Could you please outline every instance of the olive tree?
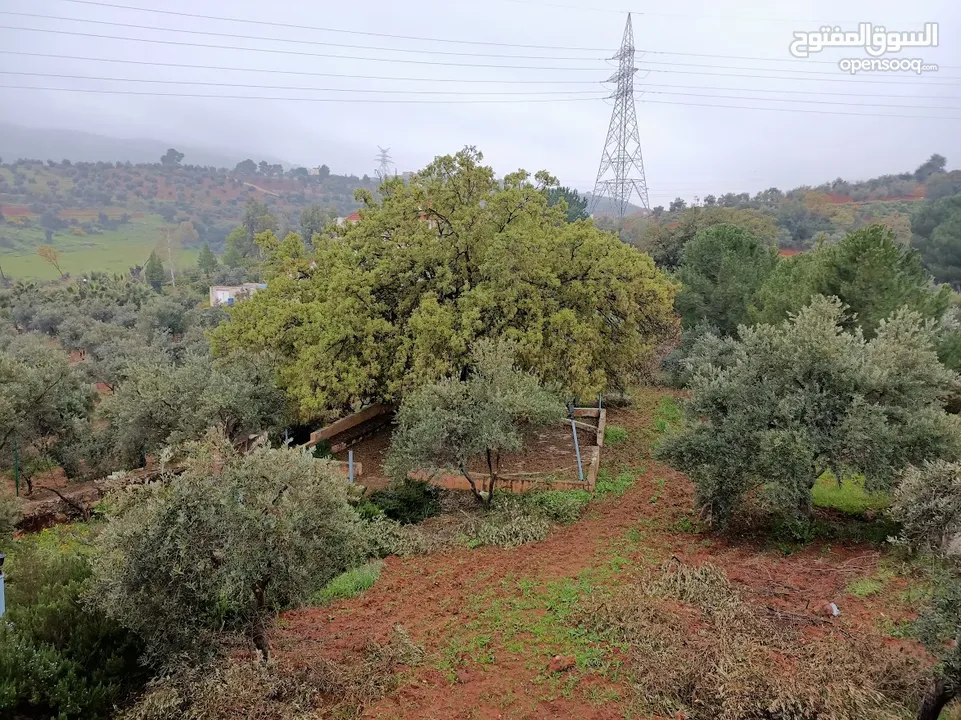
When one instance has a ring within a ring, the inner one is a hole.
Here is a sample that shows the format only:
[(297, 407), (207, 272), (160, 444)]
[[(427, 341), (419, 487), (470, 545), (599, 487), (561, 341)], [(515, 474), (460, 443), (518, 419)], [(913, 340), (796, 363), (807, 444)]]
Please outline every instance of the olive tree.
[(918, 637), (940, 661), (936, 666), (917, 716), (919, 720), (936, 720), (946, 704), (961, 696), (961, 463), (936, 461), (907, 469), (894, 496), (890, 513), (903, 524), (899, 541), (916, 551), (931, 553), (946, 560), (932, 585), (932, 597), (915, 624)]
[(196, 446), (181, 475), (169, 473), (156, 483), (129, 487), (108, 498), (109, 521), (99, 537), (89, 602), (144, 638), (148, 659), (161, 666), (199, 659), (214, 649), (220, 630), (239, 632), (250, 638), (266, 660), (270, 651), (264, 622), (268, 614), (298, 604), (326, 582), (364, 559), (368, 546), (359, 519), (349, 503), (347, 482), (328, 465), (294, 449), (271, 449), (262, 446), (245, 455), (234, 454), (227, 440), (211, 438)]
[(285, 403), (283, 392), (277, 388), (270, 364), (257, 356), (237, 355), (225, 361), (212, 362), (206, 353), (193, 350), (179, 364), (158, 350), (154, 356), (134, 355), (124, 368), (112, 394), (104, 398), (98, 409), (98, 418), (106, 423), (100, 430), (102, 461), (110, 465), (129, 468), (143, 465), (146, 455), (166, 446), (199, 439), (210, 427), (220, 427), (231, 440), (280, 425), (284, 417)]
[(943, 404), (957, 384), (957, 376), (939, 362), (934, 346), (933, 321), (923, 321), (917, 313), (903, 309), (881, 321), (873, 338), (866, 341), (860, 329), (845, 331), (842, 326), (845, 308), (838, 300), (819, 297), (783, 324), (740, 328), (740, 337), (722, 353), (693, 354), (710, 360), (694, 370), (684, 429), (663, 441), (658, 455), (689, 475), (696, 487), (698, 501), (708, 521), (723, 525), (750, 492), (761, 491), (779, 510), (805, 518), (811, 514), (811, 492), (816, 479), (829, 468), (838, 479), (849, 473), (864, 473), (868, 490), (889, 490), (897, 474), (910, 463), (958, 455), (961, 419), (944, 411)]
[(38, 335), (29, 334), (0, 340), (0, 470), (11, 470), (15, 461), (19, 467), (21, 477), (26, 483), (30, 493), (33, 489), (32, 481), (35, 473), (62, 463), (71, 446), (83, 432), (93, 405), (94, 390), (78, 369), (71, 365), (67, 354)]
[[(400, 408), (387, 460), (387, 471), (397, 479), (405, 478), (412, 471), (454, 468), (464, 475), (477, 499), (488, 505), (491, 501), (499, 473), (501, 453), (522, 449), (524, 427), (543, 425), (562, 420), (565, 406), (556, 395), (544, 389), (534, 375), (518, 369), (514, 363), (514, 345), (483, 340), (475, 344), (472, 354), (472, 366), (465, 379), (449, 378), (423, 386), (406, 396)], [(488, 479), (475, 478), (468, 468), (471, 460), (482, 457), (486, 460)]]

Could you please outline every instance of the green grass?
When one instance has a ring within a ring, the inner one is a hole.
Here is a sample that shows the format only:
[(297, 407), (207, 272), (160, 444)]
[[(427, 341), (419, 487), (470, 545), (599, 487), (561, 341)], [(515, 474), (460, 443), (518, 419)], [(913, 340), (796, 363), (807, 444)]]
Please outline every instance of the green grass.
[(884, 582), (876, 577), (864, 577), (847, 584), (846, 591), (850, 594), (860, 598), (864, 598), (879, 594), (884, 588)]
[(683, 417), (680, 407), (674, 398), (669, 396), (665, 396), (660, 399), (658, 406), (654, 414), (654, 425), (658, 432), (663, 434), (680, 428), (682, 423)]
[(625, 493), (634, 483), (637, 476), (641, 472), (636, 472), (629, 468), (624, 468), (615, 478), (607, 469), (601, 469), (598, 473), (595, 489), (595, 494), (600, 496), (607, 495), (612, 495), (619, 497)]
[(617, 426), (606, 426), (604, 433), (604, 444), (607, 446), (619, 444), (627, 440), (628, 436), (628, 431), (624, 428)]
[(347, 571), (336, 577), (312, 597), (312, 604), (317, 605), (327, 604), (336, 600), (352, 598), (372, 587), (380, 576), (383, 564), (382, 560), (377, 560)]
[[(150, 253), (161, 241), (163, 227), (169, 227), (159, 215), (148, 215), (121, 226), (116, 230), (97, 235), (75, 236), (68, 230), (54, 234), (52, 246), (61, 253), (60, 265), (63, 272), (75, 276), (94, 270), (110, 272), (123, 272), (133, 266), (144, 265)], [(7, 277), (46, 280), (57, 280), (57, 271), (35, 253), (44, 240), (44, 232), (38, 228), (17, 228), (7, 224), (0, 224), (0, 266)], [(199, 250), (180, 252), (175, 259), (178, 269), (195, 264)]]
[(885, 509), (889, 505), (890, 499), (886, 493), (867, 493), (864, 488), (864, 477), (845, 478), (840, 485), (829, 471), (820, 477), (813, 488), (813, 501), (815, 506), (825, 508), (833, 509), (852, 515), (861, 515), (867, 512), (878, 512)]

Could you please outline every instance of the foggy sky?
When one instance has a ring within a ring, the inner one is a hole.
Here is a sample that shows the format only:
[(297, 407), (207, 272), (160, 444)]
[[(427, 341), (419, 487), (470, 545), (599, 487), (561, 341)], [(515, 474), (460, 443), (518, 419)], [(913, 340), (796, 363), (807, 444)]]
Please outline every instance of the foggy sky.
[[(303, 55), (193, 47), (0, 29), (0, 50), (149, 62), (238, 67), (252, 71), (205, 70), (21, 56), (0, 53), (0, 71), (270, 86), (259, 89), (0, 75), (0, 85), (283, 97), (409, 99), (411, 95), (355, 95), (312, 90), (318, 88), (517, 93), (522, 95), (448, 96), (418, 95), (417, 99), (497, 99), (511, 102), (464, 104), (338, 103), (106, 95), (0, 88), (0, 121), (232, 150), (239, 158), (269, 156), (310, 167), (325, 163), (336, 173), (373, 174), (377, 145), (390, 147), (398, 171), (419, 169), (435, 156), (476, 144), (498, 172), (546, 169), (582, 191), (592, 190), (611, 111), (611, 100), (582, 98), (572, 102), (518, 103), (544, 91), (604, 92), (613, 67), (602, 59), (617, 51), (630, 8), (638, 50), (783, 59), (779, 62), (638, 53), (637, 89), (694, 95), (638, 95), (637, 111), (652, 206), (683, 196), (815, 184), (841, 177), (852, 180), (913, 169), (935, 151), (947, 156), (951, 168), (961, 167), (961, 4), (957, 0), (773, 2), (743, 0), (721, 3), (691, 0), (669, 4), (638, 0), (490, 0), (484, 3), (417, 0), (344, 3), (287, 0), (252, 2), (113, 0), (117, 4), (356, 31), (453, 39), (458, 43), (435, 43), (169, 16), (53, 0), (0, 0), (1, 11), (300, 40), (315, 44), (232, 39), (0, 14), (0, 25), (308, 53)], [(825, 50), (806, 61), (795, 61), (787, 51), (794, 32), (829, 24), (855, 31), (858, 22), (882, 23), (890, 30), (919, 30), (926, 21), (940, 24), (940, 47), (902, 52), (941, 65), (941, 70), (920, 76), (876, 72), (852, 78), (825, 61), (864, 56), (863, 50)], [(866, 113), (866, 117), (695, 106), (665, 103), (739, 105)], [(267, 74), (254, 69), (418, 78), (416, 82)], [(471, 45), (467, 41), (598, 48), (605, 51), (562, 51)], [(400, 61), (578, 68), (567, 71), (454, 67)], [(555, 60), (439, 55), (439, 51), (584, 59)], [(323, 42), (414, 49), (417, 54), (323, 46)], [(857, 103), (936, 106), (945, 110), (854, 107)], [(312, 57), (311, 52), (390, 59), (382, 61)], [(571, 84), (505, 84), (504, 80), (552, 80)], [(491, 83), (433, 83), (429, 79), (496, 80)], [(813, 91), (824, 95), (773, 94), (761, 90)], [(775, 103), (773, 97), (840, 104)], [(726, 95), (759, 98), (748, 100), (714, 99), (695, 95)], [(849, 97), (845, 92), (905, 97)], [(745, 75), (779, 75), (777, 80)]]

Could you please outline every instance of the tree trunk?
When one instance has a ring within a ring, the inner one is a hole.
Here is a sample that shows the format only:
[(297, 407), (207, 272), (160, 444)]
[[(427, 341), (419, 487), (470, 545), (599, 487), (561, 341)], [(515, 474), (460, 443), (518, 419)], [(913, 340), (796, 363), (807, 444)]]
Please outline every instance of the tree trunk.
[(263, 613), (265, 604), (264, 593), (264, 583), (258, 582), (253, 585), (254, 605), (253, 609), (254, 613), (253, 624), (251, 630), (251, 635), (254, 645), (261, 654), (263, 663), (269, 662), (270, 650), (269, 641), (263, 619)]
[(927, 689), (923, 697), (917, 716), (917, 720), (937, 720), (945, 706), (957, 696), (957, 692), (955, 688), (949, 687), (944, 678), (937, 677), (933, 680)]
[(460, 468), (462, 473), (467, 480), (471, 488), (473, 494), (476, 499), (482, 503), (484, 503), (484, 498), (481, 492), (479, 491), (475, 482), (471, 477), (466, 468), (467, 465), (461, 464)]

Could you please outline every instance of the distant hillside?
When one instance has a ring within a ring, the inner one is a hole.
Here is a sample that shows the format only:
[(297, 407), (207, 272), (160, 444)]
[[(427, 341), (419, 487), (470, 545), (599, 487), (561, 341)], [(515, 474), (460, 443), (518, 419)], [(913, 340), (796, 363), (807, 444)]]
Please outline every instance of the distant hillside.
[[(593, 212), (594, 215), (599, 217), (604, 216), (613, 216), (618, 214), (613, 202), (609, 197), (601, 196), (596, 207)], [(632, 215), (644, 211), (640, 206), (628, 203), (627, 215)], [(588, 192), (584, 196), (587, 200), (587, 208), (590, 209), (593, 198), (593, 193)]]
[[(172, 146), (185, 154), (185, 162), (196, 165), (220, 167), (232, 167), (247, 157), (241, 153), (226, 150), (195, 148), (161, 140), (115, 138), (77, 131), (43, 128), (29, 128), (0, 122), (0, 158), (9, 163), (20, 159), (53, 160), (58, 162), (65, 158), (75, 162), (130, 162), (135, 164), (159, 162), (161, 156)], [(275, 158), (261, 157), (271, 164), (287, 164)]]

